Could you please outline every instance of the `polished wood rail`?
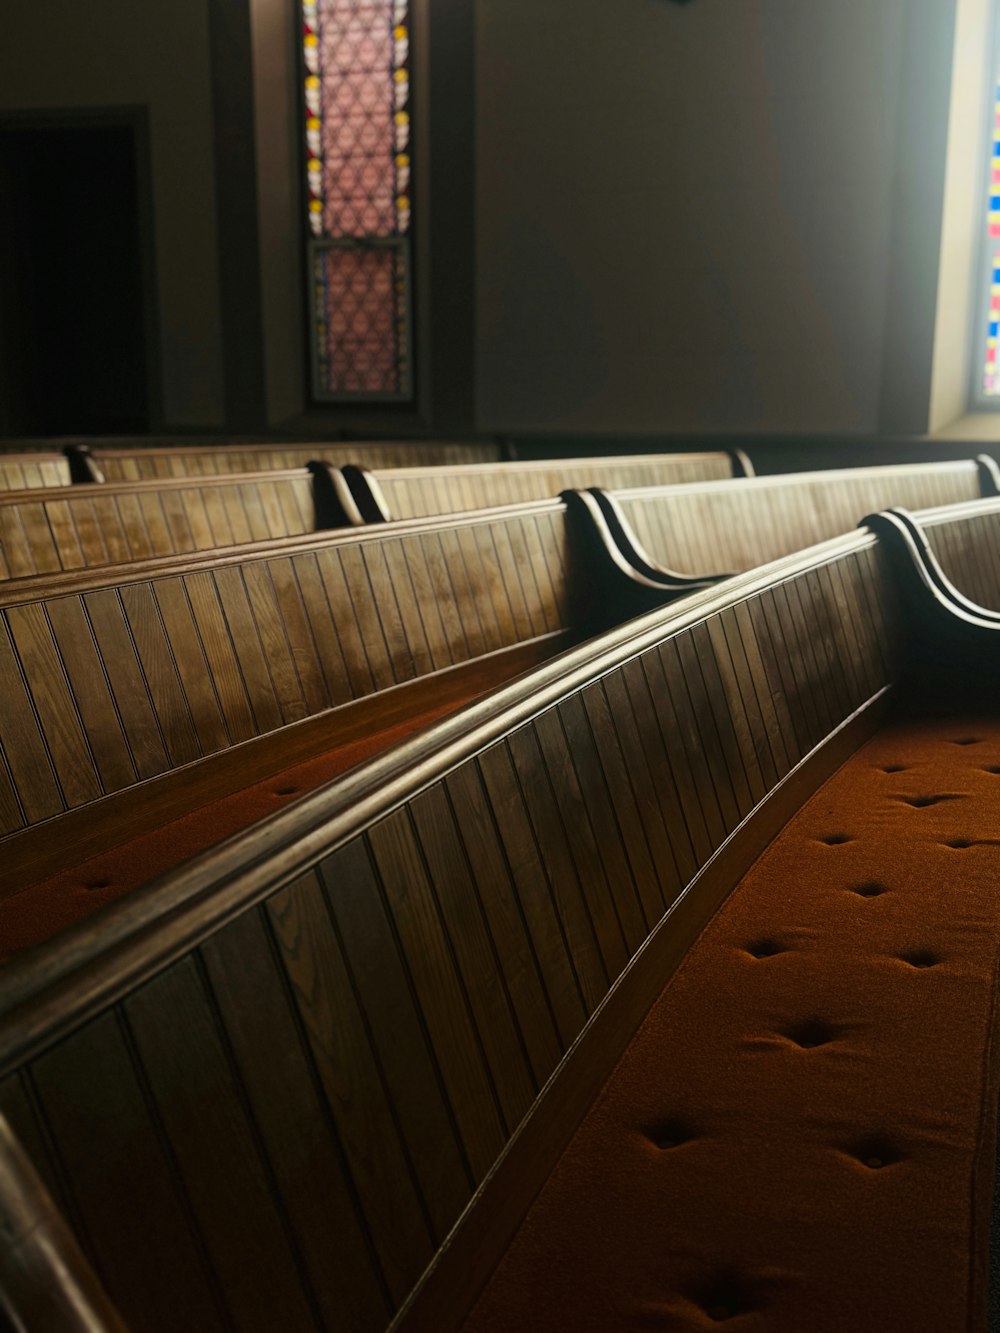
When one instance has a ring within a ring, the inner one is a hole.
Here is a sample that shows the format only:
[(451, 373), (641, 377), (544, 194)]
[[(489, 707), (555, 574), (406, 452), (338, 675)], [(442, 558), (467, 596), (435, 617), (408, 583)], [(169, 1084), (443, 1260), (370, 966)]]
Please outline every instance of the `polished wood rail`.
[(998, 494), (998, 474), (992, 458), (952, 462), (857, 468), (752, 478), (741, 482), (718, 482), (626, 491), (595, 497), (614, 526), (622, 554), (637, 568), (695, 577), (744, 570), (850, 530), (865, 513), (896, 505), (922, 510)]
[(0, 491), (30, 489), (46, 486), (63, 486), (69, 484), (71, 479), (69, 462), (62, 454), (45, 452), (17, 454), (0, 452)]
[(574, 648), (101, 913), (0, 973), (0, 1107), (129, 1327), (145, 1330), (446, 1329), (457, 1327), (562, 1147), (673, 966), (749, 863), (811, 791), (869, 731), (903, 664), (903, 631), (887, 564), (871, 532), (857, 532), (723, 584)]
[(72, 445), (66, 449), (77, 480), (94, 482), (224, 474), (301, 467), (311, 460), (320, 459), (338, 465), (355, 462), (374, 467), (418, 466), (494, 462), (502, 452), (496, 442), (411, 440), (313, 442), (261, 444), (188, 445), (127, 448)]
[(715, 452), (620, 456), (440, 467), (431, 472), (417, 468), (397, 468), (383, 472), (353, 465), (345, 467), (342, 472), (356, 505), (355, 522), (376, 522), (472, 510), (495, 505), (513, 504), (553, 496), (566, 489), (599, 486), (615, 488), (685, 482), (753, 474), (749, 460), (739, 452), (732, 453)]
[(265, 472), (84, 486), (76, 485), (0, 493), (0, 577), (20, 577), (192, 552), (311, 532), (337, 525), (337, 517), (315, 489), (318, 479), (304, 469)]

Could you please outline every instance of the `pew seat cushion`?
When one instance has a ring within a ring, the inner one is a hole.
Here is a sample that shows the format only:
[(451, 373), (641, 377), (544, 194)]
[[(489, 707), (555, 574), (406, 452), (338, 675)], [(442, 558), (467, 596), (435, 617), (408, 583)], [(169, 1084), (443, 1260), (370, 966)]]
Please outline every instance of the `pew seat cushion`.
[(1000, 946), (1000, 720), (979, 718), (893, 723), (853, 756), (804, 807), (745, 876), (671, 978), (541, 1193), (465, 1326), (469, 1333), (614, 1333), (618, 1330), (765, 1330), (769, 1333), (940, 1333), (984, 1327), (997, 1091), (996, 976)]
[(452, 698), (415, 713), (400, 723), (376, 730), (360, 739), (342, 744), (221, 799), (217, 799), (45, 879), (23, 887), (20, 892), (0, 901), (0, 963), (24, 950), (52, 938), (56, 933), (212, 846), (245, 829), (276, 810), (341, 775), (465, 703), (474, 695), (457, 693)]

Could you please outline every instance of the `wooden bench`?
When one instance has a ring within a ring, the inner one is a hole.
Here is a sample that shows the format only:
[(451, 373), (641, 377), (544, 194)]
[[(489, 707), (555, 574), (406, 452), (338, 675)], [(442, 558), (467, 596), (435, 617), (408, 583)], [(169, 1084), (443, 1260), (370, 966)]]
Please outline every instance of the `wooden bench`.
[(501, 447), (494, 442), (459, 442), (412, 439), (408, 440), (313, 442), (270, 444), (185, 445), (170, 447), (92, 447), (82, 444), (68, 445), (66, 451), (76, 481), (91, 482), (216, 475), (302, 467), (315, 458), (337, 465), (360, 461), (374, 467), (451, 465), (469, 462), (489, 463), (501, 456)]
[(68, 485), (71, 481), (69, 461), (62, 455), (50, 452), (22, 453), (0, 453), (0, 491), (30, 489), (40, 487)]
[(581, 530), (581, 542), (594, 552), (594, 584), (607, 584), (607, 596), (621, 597), (623, 569), (630, 571), (631, 588), (626, 607), (633, 613), (662, 602), (664, 591), (680, 597), (732, 573), (748, 569), (850, 530), (866, 512), (898, 504), (920, 509), (1000, 494), (1000, 472), (991, 458), (955, 462), (837, 470), (614, 492), (598, 489), (564, 495)]
[(8, 581), (0, 587), (0, 662), (7, 685), (0, 700), (0, 899), (114, 845), (319, 755), (354, 754), (351, 748), (460, 703), (574, 643), (614, 611), (591, 603), (586, 557), (576, 545), (561, 502), (552, 501), (469, 516), (276, 541), (216, 552)]
[[(867, 528), (745, 574), (577, 647), (124, 900), (0, 974), (0, 1104), (12, 1130), (0, 1193), (7, 1217), (48, 1216), (28, 1162), (87, 1255), (49, 1229), (1, 1260), (0, 1280), (13, 1304), (36, 1295), (45, 1244), (60, 1247), (61, 1269), (46, 1272), (53, 1303), (95, 1309), (91, 1324), (67, 1317), (57, 1328), (117, 1328), (94, 1291), (93, 1265), (128, 1328), (159, 1329), (457, 1329), (568, 1139), (666, 980), (728, 892), (786, 821), (878, 724), (905, 670), (917, 619), (903, 613), (890, 559)], [(963, 646), (972, 672), (988, 627)]]
[(344, 525), (341, 509), (324, 466), (307, 469), (108, 483), (97, 486), (74, 485), (0, 494), (0, 577), (20, 577), (213, 549), (324, 530)]
[[(591, 515), (585, 531), (562, 502), (550, 501), (437, 520), (378, 526), (327, 537), (307, 537), (186, 558), (139, 561), (119, 568), (16, 581), (0, 589), (0, 649), (12, 686), (0, 709), (5, 764), (0, 769), (0, 899), (52, 875), (326, 752), (332, 767), (308, 778), (313, 784), (350, 759), (367, 733), (393, 740), (400, 727), (459, 704), (584, 637), (674, 596), (678, 588), (639, 577), (616, 554), (610, 530)], [(755, 483), (762, 553), (786, 548), (781, 497), (788, 486)], [(842, 476), (853, 507), (845, 511), (844, 528), (881, 497), (887, 479), (876, 469), (873, 490)], [(116, 861), (109, 889), (125, 892), (134, 881)], [(139, 813), (130, 793), (144, 783)]]
[(741, 475), (752, 475), (753, 469), (747, 457), (738, 451), (731, 453), (710, 452), (604, 457), (439, 467), (431, 473), (423, 469), (404, 467), (381, 471), (351, 464), (342, 468), (343, 485), (355, 504), (347, 518), (356, 523), (377, 522), (478, 509), (494, 505), (512, 504), (553, 496), (568, 488), (599, 486), (611, 488), (690, 482)]

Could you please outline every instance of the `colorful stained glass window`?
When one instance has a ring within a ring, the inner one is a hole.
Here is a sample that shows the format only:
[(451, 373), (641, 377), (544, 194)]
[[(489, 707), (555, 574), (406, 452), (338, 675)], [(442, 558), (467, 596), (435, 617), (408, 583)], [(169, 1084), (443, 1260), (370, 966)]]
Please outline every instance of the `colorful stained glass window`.
[(985, 320), (986, 330), (984, 362), (982, 366), (981, 391), (984, 397), (993, 398), (1000, 397), (1000, 374), (998, 370), (998, 346), (1000, 342), (1000, 84), (994, 90), (991, 120), (989, 178), (987, 189), (986, 234), (989, 297)]
[(411, 226), (410, 51), (408, 0), (302, 0), (305, 110), (314, 390), (317, 398), (408, 398), (411, 394), (410, 230)]

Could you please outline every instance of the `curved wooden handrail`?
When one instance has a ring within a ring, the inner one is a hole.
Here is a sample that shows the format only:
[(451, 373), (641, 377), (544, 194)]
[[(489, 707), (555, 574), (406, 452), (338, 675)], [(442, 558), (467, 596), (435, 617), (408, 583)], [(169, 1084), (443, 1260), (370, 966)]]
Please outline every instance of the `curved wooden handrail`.
[(76, 1241), (4, 1117), (0, 1114), (0, 1281), (0, 1307), (17, 1333), (108, 1333), (127, 1333), (126, 1327), (83, 1256)]
[(386, 523), (394, 520), (377, 478), (372, 470), (362, 465), (346, 464), (341, 470), (344, 482), (353, 502), (352, 521), (359, 524), (374, 523)]
[[(932, 548), (925, 528), (908, 509), (898, 507), (874, 517), (876, 523), (889, 515), (894, 522), (885, 530), (898, 529), (901, 543), (921, 577), (921, 584), (929, 591), (934, 590), (973, 621), (1000, 624), (1000, 612), (980, 605), (961, 592), (947, 575)], [(993, 510), (1000, 519), (1000, 505), (995, 505)]]

